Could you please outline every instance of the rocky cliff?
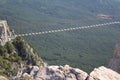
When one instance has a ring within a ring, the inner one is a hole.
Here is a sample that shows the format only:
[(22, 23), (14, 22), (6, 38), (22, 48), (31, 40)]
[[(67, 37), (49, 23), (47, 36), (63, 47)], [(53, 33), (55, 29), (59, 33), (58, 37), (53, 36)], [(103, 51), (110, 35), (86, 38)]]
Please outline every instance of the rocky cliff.
[(40, 68), (37, 66), (30, 66), (26, 68), (25, 68), (21, 71), (18, 72), (22, 74), (20, 74), (16, 76), (16, 80), (22, 78), (20, 79), (31, 80), (120, 80), (120, 74), (116, 72), (120, 72), (120, 43), (118, 43), (115, 47), (115, 49), (113, 57), (110, 62), (109, 64), (109, 68), (107, 68), (103, 66), (99, 67), (100, 68), (96, 68), (89, 74), (88, 74), (85, 72), (77, 68), (73, 68), (68, 65), (62, 66), (47, 66)]
[[(6, 79), (4, 76), (0, 76), (0, 80), (34, 80), (120, 80), (120, 74), (118, 73), (119, 71), (119, 56), (120, 44), (117, 44), (116, 47), (113, 58), (110, 63), (109, 68), (103, 67), (96, 68), (89, 74), (77, 68), (73, 68), (68, 65), (62, 66), (49, 66), (45, 65), (45, 63), (39, 58), (37, 54), (31, 46), (25, 42), (23, 38), (19, 37), (18, 37), (14, 39), (13, 42), (6, 43), (4, 47), (3, 45), (1, 49), (0, 47), (0, 51), (5, 54), (1, 54), (0, 57), (0, 66), (1, 72), (0, 70), (0, 75), (6, 75), (7, 77)], [(11, 50), (11, 45), (14, 48), (12, 49)], [(7, 50), (7, 51), (5, 50), (6, 48)], [(116, 72), (114, 71), (118, 71)]]
[(0, 45), (3, 45), (1, 46), (5, 45), (5, 43), (14, 39), (15, 39), (15, 35), (14, 31), (10, 29), (8, 25), (6, 20), (0, 20)]
[(23, 70), (23, 71), (20, 72), (23, 73), (19, 76), (16, 76), (16, 80), (20, 79), (21, 77), (21, 79), (30, 80), (120, 80), (120, 74), (119, 74), (116, 72), (112, 70), (102, 66), (102, 67), (97, 68), (93, 70), (90, 74), (89, 76), (86, 72), (85, 72), (79, 69), (70, 67), (69, 65), (64, 65), (66, 66), (48, 66), (41, 68), (40, 68), (36, 66), (32, 66)]
[(113, 56), (114, 57), (110, 60), (109, 67), (110, 68), (115, 71), (119, 73), (120, 73), (120, 43), (119, 43), (117, 44), (116, 44)]
[(85, 80), (88, 76), (89, 75), (85, 72), (79, 69), (70, 67), (69, 65), (64, 65), (66, 66), (49, 66), (41, 68), (40, 68), (36, 66), (32, 66), (24, 70), (23, 71), (23, 75), (22, 73), (21, 77), (26, 79), (27, 77), (27, 79), (40, 80)]
[[(4, 76), (0, 76), (0, 80), (35, 80), (120, 80), (120, 74), (118, 73), (116, 73), (119, 72), (119, 65), (120, 59), (119, 61), (120, 53), (119, 55), (120, 49), (120, 44), (117, 44), (116, 47), (113, 58), (110, 63), (108, 68), (101, 66), (103, 67), (96, 68), (89, 74), (77, 68), (73, 68), (68, 65), (62, 66), (49, 66), (45, 65), (45, 64), (38, 56), (38, 55), (30, 45), (25, 42), (23, 38), (19, 37), (16, 37), (12, 42), (8, 42), (4, 45), (6, 46), (1, 46), (0, 51), (1, 55), (0, 56), (0, 75), (6, 75), (7, 77), (6, 79)], [(13, 49), (10, 48), (13, 47)], [(118, 71), (116, 72), (114, 71)]]
[(42, 60), (38, 55), (36, 51), (26, 42), (25, 42), (23, 38), (19, 37), (17, 37), (12, 41), (5, 42), (7, 43), (3, 46), (0, 46), (0, 75), (3, 75), (9, 77), (15, 76), (18, 72), (20, 70), (28, 66), (33, 66), (35, 65), (39, 67), (43, 67), (45, 64)]

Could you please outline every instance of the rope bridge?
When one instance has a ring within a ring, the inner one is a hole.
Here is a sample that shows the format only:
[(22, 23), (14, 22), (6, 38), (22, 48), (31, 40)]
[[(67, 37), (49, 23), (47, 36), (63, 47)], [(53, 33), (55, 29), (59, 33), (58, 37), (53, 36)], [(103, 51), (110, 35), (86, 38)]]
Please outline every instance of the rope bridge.
[(86, 29), (90, 28), (101, 27), (105, 26), (110, 25), (120, 24), (120, 21), (113, 21), (115, 22), (110, 22), (106, 23), (98, 24), (86, 26), (74, 27), (62, 29), (52, 30), (46, 31), (36, 32), (30, 33), (20, 34), (16, 35), (16, 37), (19, 36), (24, 36), (22, 37), (26, 36), (30, 36), (37, 35), (49, 34), (59, 32), (68, 31), (77, 30)]

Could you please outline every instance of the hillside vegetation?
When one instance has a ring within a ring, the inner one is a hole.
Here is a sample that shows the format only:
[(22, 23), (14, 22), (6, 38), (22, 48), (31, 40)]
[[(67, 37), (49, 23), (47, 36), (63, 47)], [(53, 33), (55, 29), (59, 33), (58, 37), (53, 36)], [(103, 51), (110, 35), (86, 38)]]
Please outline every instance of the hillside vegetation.
[(33, 50), (34, 49), (30, 47), (21, 37), (17, 37), (13, 42), (7, 42), (4, 46), (0, 46), (0, 75), (7, 76), (7, 77), (14, 76), (17, 74), (18, 70), (24, 68), (22, 67), (26, 67), (30, 65), (38, 65), (40, 68), (40, 66), (44, 66), (44, 64), (42, 60), (41, 59), (40, 57), (39, 59), (37, 53)]
[[(10, 25), (15, 31), (17, 33), (25, 33), (32, 32), (41, 31), (71, 27), (101, 23), (112, 21), (119, 20), (120, 8), (120, 1), (118, 0), (93, 0), (95, 1), (87, 0), (0, 0), (0, 19), (6, 19)], [(111, 56), (113, 52), (113, 47), (115, 43), (119, 40), (120, 35), (120, 30), (119, 25), (114, 25), (110, 26), (106, 26), (103, 28), (95, 28), (83, 30), (79, 31), (79, 30), (75, 31), (58, 33), (53, 34), (41, 35), (26, 37), (26, 40), (30, 42), (41, 54), (40, 54), (43, 59), (49, 63), (47, 64), (56, 64), (60, 65), (64, 64), (68, 64), (74, 67), (78, 67), (89, 72), (89, 71), (98, 66), (107, 64), (107, 62)], [(102, 19), (97, 16), (97, 15), (101, 14), (112, 15), (109, 19)]]

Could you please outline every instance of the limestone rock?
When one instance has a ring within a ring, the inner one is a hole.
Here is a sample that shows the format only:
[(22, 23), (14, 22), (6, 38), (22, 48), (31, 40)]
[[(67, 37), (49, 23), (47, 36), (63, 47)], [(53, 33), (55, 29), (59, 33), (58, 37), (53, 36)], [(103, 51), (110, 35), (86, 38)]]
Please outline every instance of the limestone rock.
[(32, 79), (39, 80), (86, 80), (86, 79), (88, 76), (89, 75), (85, 72), (76, 68), (73, 68), (68, 65), (64, 65), (66, 66), (49, 66), (41, 68), (39, 68), (36, 66), (29, 67), (29, 69), (27, 69), (23, 70), (23, 75), (20, 77), (28, 77)]
[[(27, 78), (27, 79), (29, 78), (31, 80), (120, 80), (120, 74), (108, 68), (101, 66), (103, 67), (95, 68), (90, 74), (89, 76), (86, 72), (85, 72), (77, 68), (73, 68), (68, 65), (64, 65), (66, 66), (48, 66), (41, 68), (36, 67), (38, 66), (32, 66), (28, 68), (30, 69), (25, 69), (21, 72), (24, 73), (20, 76), (23, 78)], [(14, 79), (16, 80), (20, 78), (21, 77)], [(12, 80), (14, 80), (13, 78)]]
[(75, 74), (77, 79), (80, 80), (85, 80), (88, 75), (87, 73), (79, 69), (75, 68), (71, 70), (73, 74)]
[(39, 70), (39, 67), (35, 66), (33, 66), (30, 72), (30, 75), (34, 77), (35, 77), (35, 73), (36, 75)]
[(9, 28), (6, 20), (0, 20), (0, 45), (3, 45), (1, 46), (5, 45), (5, 43), (14, 39), (15, 39), (15, 35), (14, 31), (10, 30), (10, 28)]
[(103, 67), (100, 67), (96, 69), (93, 69), (95, 70), (91, 72), (89, 77), (88, 80), (120, 80), (120, 74), (119, 74), (116, 72), (112, 70), (102, 66)]
[(3, 76), (0, 75), (0, 80), (9, 80)]

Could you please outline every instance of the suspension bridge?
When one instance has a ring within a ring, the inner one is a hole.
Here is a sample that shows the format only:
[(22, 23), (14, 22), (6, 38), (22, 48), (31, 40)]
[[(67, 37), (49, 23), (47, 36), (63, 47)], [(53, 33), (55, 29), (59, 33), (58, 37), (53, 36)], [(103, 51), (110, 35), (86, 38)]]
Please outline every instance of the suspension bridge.
[(67, 31), (78, 30), (91, 28), (100, 27), (111, 25), (120, 24), (120, 21), (112, 21), (114, 22), (110, 22), (99, 24), (90, 25), (86, 26), (74, 27), (73, 27), (62, 29), (51, 30), (38, 32), (28, 33), (15, 35), (17, 36), (15, 37), (19, 36), (23, 36), (21, 37), (28, 36), (38, 35), (49, 34), (59, 32)]

